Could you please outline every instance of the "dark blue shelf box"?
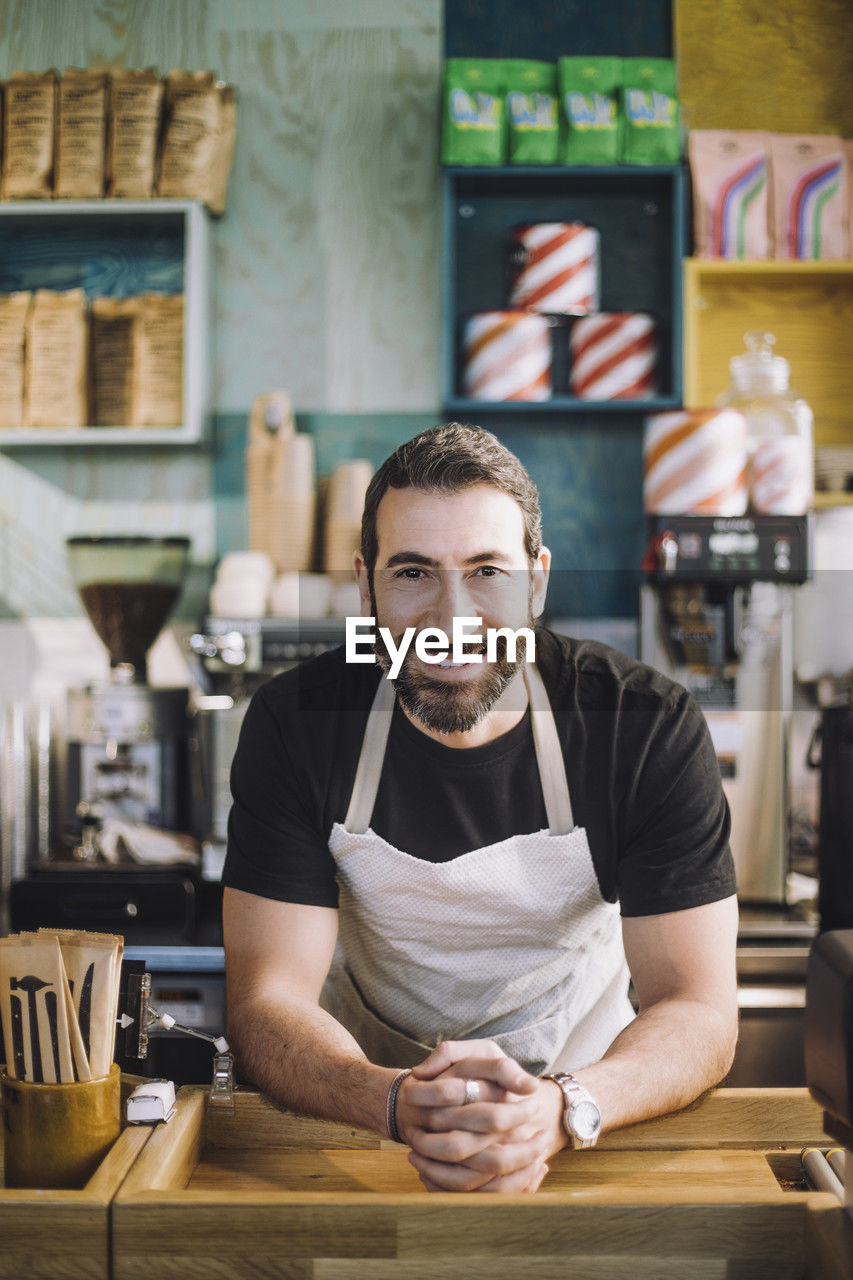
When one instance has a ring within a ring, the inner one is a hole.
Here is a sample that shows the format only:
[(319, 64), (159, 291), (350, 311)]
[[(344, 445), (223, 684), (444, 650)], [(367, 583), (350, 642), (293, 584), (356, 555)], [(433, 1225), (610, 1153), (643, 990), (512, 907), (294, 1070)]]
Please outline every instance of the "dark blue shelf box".
[[(644, 414), (682, 404), (682, 261), (685, 250), (685, 172), (680, 166), (446, 168), (444, 172), (443, 246), (442, 401), (444, 408), (462, 412), (562, 414), (634, 410)], [(514, 402), (485, 404), (466, 399), (462, 393), (460, 347), (462, 321), (473, 313), (507, 308), (512, 273), (509, 258), (512, 230), (520, 224), (549, 221), (586, 223), (600, 232), (602, 311), (648, 312), (658, 321), (660, 346), (659, 391), (654, 401), (581, 401), (569, 395), (567, 345), (569, 318), (561, 319), (554, 328), (554, 397), (548, 401), (531, 403)]]

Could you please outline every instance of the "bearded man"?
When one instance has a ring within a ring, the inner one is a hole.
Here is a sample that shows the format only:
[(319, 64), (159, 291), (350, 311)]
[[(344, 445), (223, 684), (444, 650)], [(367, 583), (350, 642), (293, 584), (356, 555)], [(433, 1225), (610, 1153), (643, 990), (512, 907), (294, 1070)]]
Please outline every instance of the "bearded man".
[[(592, 1147), (601, 1133), (684, 1106), (721, 1079), (731, 1065), (737, 1033), (735, 958), (737, 915), (728, 812), (713, 748), (701, 712), (684, 688), (602, 644), (573, 641), (536, 626), (534, 656), (527, 651), (522, 633), (543, 610), (551, 557), (542, 540), (538, 493), (518, 459), (485, 430), (453, 424), (421, 433), (386, 460), (368, 487), (356, 570), (364, 615), (379, 628), (374, 662), (348, 661), (343, 647), (268, 681), (249, 705), (233, 767), (229, 845), (223, 880), (229, 1035), (242, 1073), (274, 1100), (294, 1110), (374, 1130), (410, 1146), (409, 1158), (428, 1190), (536, 1191), (556, 1150)], [(435, 646), (435, 630), (451, 636), (458, 619), (480, 619), (476, 640), (455, 656)], [(416, 645), (403, 641), (427, 632), (433, 643)]]

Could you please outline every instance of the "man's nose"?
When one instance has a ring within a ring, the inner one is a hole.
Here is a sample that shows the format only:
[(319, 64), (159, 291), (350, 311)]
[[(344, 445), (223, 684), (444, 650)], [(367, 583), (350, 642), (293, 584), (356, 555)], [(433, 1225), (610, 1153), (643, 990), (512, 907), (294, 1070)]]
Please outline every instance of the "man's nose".
[(440, 574), (439, 594), (436, 604), (436, 617), (433, 624), (445, 631), (448, 636), (452, 635), (454, 617), (475, 616), (471, 595), (464, 575), (457, 571), (444, 571)]

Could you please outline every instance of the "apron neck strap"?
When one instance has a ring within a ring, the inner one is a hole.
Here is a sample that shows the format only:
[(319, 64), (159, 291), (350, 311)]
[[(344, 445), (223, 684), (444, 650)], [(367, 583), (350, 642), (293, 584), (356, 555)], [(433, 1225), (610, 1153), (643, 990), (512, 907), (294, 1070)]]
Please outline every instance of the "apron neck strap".
[[(535, 666), (529, 664), (522, 670), (530, 706), (534, 744), (548, 821), (550, 835), (563, 835), (573, 830), (574, 823), (562, 752), (554, 719), (544, 682)], [(369, 828), (382, 771), (387, 741), (394, 710), (395, 696), (393, 683), (382, 673), (366, 726), (351, 796), (344, 824), (346, 831), (355, 834), (364, 834)]]

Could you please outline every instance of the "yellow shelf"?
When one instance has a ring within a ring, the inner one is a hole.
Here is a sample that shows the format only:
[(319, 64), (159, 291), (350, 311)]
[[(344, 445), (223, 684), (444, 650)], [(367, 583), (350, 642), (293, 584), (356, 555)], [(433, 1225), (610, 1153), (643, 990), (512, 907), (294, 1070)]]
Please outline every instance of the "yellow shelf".
[(821, 260), (817, 261), (773, 259), (759, 260), (702, 259), (685, 259), (685, 266), (689, 267), (701, 276), (711, 276), (786, 275), (794, 278), (818, 275), (853, 275), (853, 260)]
[(756, 328), (774, 333), (777, 353), (790, 360), (792, 385), (810, 404), (815, 414), (815, 441), (818, 446), (853, 445), (853, 261), (809, 262), (773, 260), (748, 262), (696, 259), (684, 260), (684, 346), (685, 404), (693, 409), (712, 405), (729, 385), (728, 359), (744, 350), (744, 334)]
[(816, 491), (814, 495), (814, 505), (815, 509), (824, 509), (832, 507), (847, 506), (853, 506), (853, 493), (844, 491)]

